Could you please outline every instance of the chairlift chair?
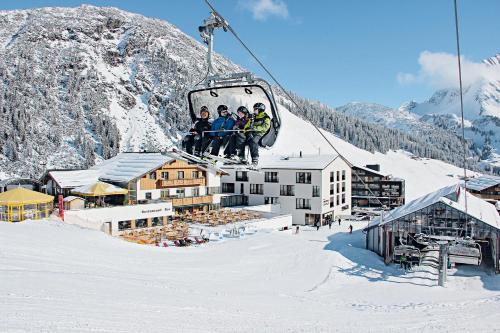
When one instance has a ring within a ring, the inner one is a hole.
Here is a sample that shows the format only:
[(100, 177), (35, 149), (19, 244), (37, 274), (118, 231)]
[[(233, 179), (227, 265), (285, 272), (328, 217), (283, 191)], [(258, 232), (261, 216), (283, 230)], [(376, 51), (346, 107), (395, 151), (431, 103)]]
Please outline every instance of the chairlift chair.
[(202, 106), (207, 106), (212, 115), (219, 105), (223, 104), (228, 106), (229, 111), (235, 113), (238, 107), (245, 106), (248, 110), (252, 110), (255, 103), (263, 103), (266, 107), (266, 112), (271, 120), (271, 126), (269, 130), (260, 140), (259, 146), (265, 148), (269, 148), (273, 146), (277, 138), (281, 125), (281, 121), (272, 89), (269, 83), (263, 79), (259, 78), (248, 72), (243, 72), (216, 74), (212, 64), (213, 37), (215, 29), (222, 28), (225, 32), (231, 29), (227, 21), (207, 2), (211, 8), (211, 14), (203, 23), (199, 28), (200, 35), (207, 46), (207, 74), (204, 79), (195, 85), (187, 95), (190, 115), (193, 122), (198, 118), (198, 114)]

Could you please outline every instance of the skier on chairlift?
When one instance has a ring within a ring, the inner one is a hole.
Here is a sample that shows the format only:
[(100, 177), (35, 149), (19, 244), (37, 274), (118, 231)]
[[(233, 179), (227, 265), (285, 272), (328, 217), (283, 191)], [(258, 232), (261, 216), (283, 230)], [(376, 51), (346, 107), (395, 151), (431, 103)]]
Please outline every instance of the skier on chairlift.
[(245, 136), (243, 131), (249, 120), (249, 113), (248, 109), (244, 106), (240, 106), (237, 110), (237, 117), (232, 130), (236, 130), (238, 132), (232, 132), (229, 137), (228, 143), (224, 152), (225, 157), (232, 160), (237, 153), (237, 148), (239, 148), (245, 140)]
[(210, 134), (212, 139), (212, 143), (211, 154), (215, 156), (219, 155), (220, 146), (224, 147), (226, 146), (230, 137), (231, 132), (227, 132), (227, 130), (232, 130), (235, 122), (228, 110), (228, 107), (225, 105), (218, 105), (217, 111), (219, 116), (212, 124), (211, 128), (212, 132)]
[(202, 151), (205, 151), (209, 144), (211, 139), (208, 132), (211, 128), (210, 114), (207, 106), (202, 106), (200, 109), (200, 118), (197, 118), (193, 126), (190, 130), (188, 135), (186, 135), (182, 143), (183, 144), (183, 148), (188, 154), (193, 154), (193, 146), (195, 151), (195, 155), (201, 156)]
[(258, 102), (254, 104), (253, 109), (254, 113), (247, 124), (244, 129), (245, 138), (243, 142), (240, 146), (239, 157), (242, 162), (246, 163), (244, 154), (245, 152), (245, 147), (249, 146), (251, 158), (252, 158), (252, 165), (256, 166), (258, 164), (259, 156), (259, 142), (262, 137), (269, 131), (271, 124), (271, 120), (265, 111), (266, 107), (263, 103)]

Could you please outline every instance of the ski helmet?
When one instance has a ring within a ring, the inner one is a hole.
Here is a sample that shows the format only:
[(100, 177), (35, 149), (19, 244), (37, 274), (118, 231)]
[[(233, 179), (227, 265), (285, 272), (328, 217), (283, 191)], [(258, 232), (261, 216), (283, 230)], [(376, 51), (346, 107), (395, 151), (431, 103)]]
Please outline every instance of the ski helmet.
[(245, 114), (246, 115), (250, 114), (249, 113), (248, 109), (244, 106), (240, 106), (237, 110), (237, 112), (240, 112)]
[(254, 104), (253, 109), (256, 110), (256, 109), (260, 112), (264, 112), (266, 108), (264, 104), (259, 102)]
[(221, 112), (224, 111), (228, 111), (228, 107), (225, 105), (219, 105), (217, 109), (217, 111), (220, 117)]
[(200, 109), (200, 115), (204, 112), (205, 112), (209, 115), (207, 116), (210, 116), (210, 114), (209, 110), (207, 106), (202, 106)]

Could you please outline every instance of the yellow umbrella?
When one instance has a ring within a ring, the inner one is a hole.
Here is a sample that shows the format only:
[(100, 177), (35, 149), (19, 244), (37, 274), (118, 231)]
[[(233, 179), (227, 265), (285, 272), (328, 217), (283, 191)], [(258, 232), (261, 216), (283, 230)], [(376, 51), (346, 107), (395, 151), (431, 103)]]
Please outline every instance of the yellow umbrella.
[(99, 181), (92, 184), (81, 186), (72, 190), (72, 193), (77, 194), (83, 196), (98, 196), (121, 195), (128, 194), (128, 190), (124, 189), (108, 183)]

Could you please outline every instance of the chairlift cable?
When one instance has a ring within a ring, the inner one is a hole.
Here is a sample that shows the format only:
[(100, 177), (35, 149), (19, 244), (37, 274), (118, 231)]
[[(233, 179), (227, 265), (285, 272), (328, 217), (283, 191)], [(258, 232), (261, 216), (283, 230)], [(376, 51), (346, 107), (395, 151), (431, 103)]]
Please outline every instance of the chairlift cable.
[[(269, 76), (283, 92), (296, 107), (305, 113), (304, 108), (300, 106), (284, 87), (281, 84), (278, 80), (246, 44), (238, 35), (236, 32), (223, 17), (213, 6), (209, 1), (210, 0), (205, 0), (206, 3), (210, 8), (215, 16), (220, 18), (222, 22), (229, 32), (231, 32), (238, 41), (251, 56)], [(353, 168), (354, 165), (350, 162), (341, 154), (324, 134), (319, 127), (312, 122), (313, 121), (306, 120), (315, 128), (322, 137), (337, 154), (352, 170), (352, 171), (358, 179), (361, 182), (374, 198), (376, 198), (382, 208), (384, 206), (381, 201), (365, 183), (355, 170)]]
[[(459, 31), (458, 13), (457, 4), (457, 0), (454, 0), (455, 29), (456, 33), (457, 58), (458, 66), (459, 85), (460, 95), (461, 120), (462, 132), (463, 152), (464, 166), (463, 164), (464, 174), (464, 191), (465, 189), (464, 198), (465, 210), (466, 216), (468, 215), (467, 196), (467, 168), (466, 145), (465, 135), (464, 118), (463, 95), (462, 79), (462, 75), (460, 54)], [(467, 219), (465, 225), (465, 233), (464, 237), (468, 236), (467, 235)]]

